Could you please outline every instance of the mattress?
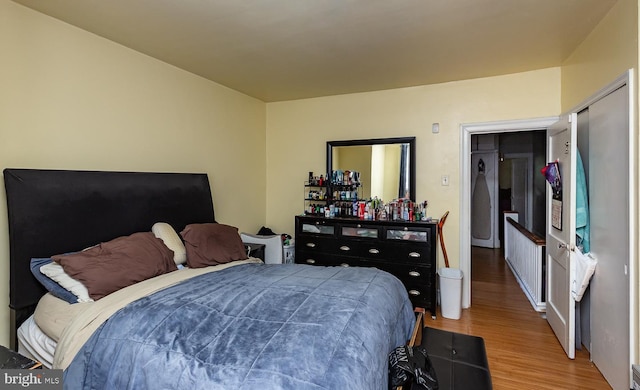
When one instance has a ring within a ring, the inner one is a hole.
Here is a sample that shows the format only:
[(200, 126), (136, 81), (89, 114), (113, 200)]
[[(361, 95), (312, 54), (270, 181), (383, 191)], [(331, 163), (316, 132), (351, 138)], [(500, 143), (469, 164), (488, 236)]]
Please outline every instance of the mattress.
[(80, 303), (72, 305), (48, 293), (47, 292), (40, 300), (33, 315), (28, 318), (19, 328), (17, 332), (18, 342), (18, 352), (34, 360), (40, 361), (46, 368), (52, 368), (54, 355), (57, 344), (65, 327), (69, 324), (73, 317), (80, 312), (85, 310), (92, 303)]
[(40, 329), (36, 323), (33, 314), (19, 327), (17, 332), (18, 342), (18, 352), (23, 355), (33, 360), (41, 362), (46, 368), (52, 368), (53, 362), (53, 358), (57, 342), (51, 338)]

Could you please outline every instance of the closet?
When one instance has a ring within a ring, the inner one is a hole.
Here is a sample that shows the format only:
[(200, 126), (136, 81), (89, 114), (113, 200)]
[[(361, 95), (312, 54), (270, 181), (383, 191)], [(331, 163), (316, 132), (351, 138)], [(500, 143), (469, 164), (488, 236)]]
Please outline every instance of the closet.
[(590, 351), (592, 360), (614, 389), (629, 389), (630, 353), (630, 280), (629, 275), (631, 218), (630, 213), (631, 202), (630, 195), (629, 116), (628, 86), (624, 85), (592, 103), (578, 114), (578, 150), (582, 157), (587, 183), (589, 198), (590, 240), (591, 253), (599, 262), (586, 295), (580, 303), (580, 332), (584, 346)]
[[(632, 157), (635, 153), (635, 137), (630, 130), (630, 118), (629, 75), (624, 76), (548, 129), (548, 161), (558, 163), (562, 184), (560, 193), (554, 191), (555, 197), (548, 190), (547, 233), (547, 273), (548, 277), (547, 318), (568, 356), (573, 357), (575, 348), (587, 348), (593, 361), (613, 389), (630, 389), (631, 364), (635, 359), (635, 338), (630, 331), (635, 328), (635, 320), (631, 313), (631, 300), (636, 291), (632, 287), (635, 254), (633, 248), (635, 197), (631, 195), (635, 181)], [(588, 193), (589, 250), (585, 243), (585, 251), (598, 261), (587, 291), (580, 301), (576, 302), (570, 291), (575, 288), (576, 277), (574, 273), (581, 241), (575, 237), (576, 214), (580, 214), (575, 199), (580, 199), (581, 187)], [(578, 155), (581, 156), (585, 186), (580, 186), (580, 167)]]

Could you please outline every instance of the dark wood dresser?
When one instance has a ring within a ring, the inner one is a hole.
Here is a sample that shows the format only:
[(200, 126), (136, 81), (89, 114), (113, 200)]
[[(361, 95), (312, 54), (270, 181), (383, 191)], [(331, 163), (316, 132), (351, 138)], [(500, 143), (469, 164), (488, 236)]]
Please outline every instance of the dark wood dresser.
[(436, 242), (437, 222), (372, 221), (349, 218), (327, 218), (311, 216), (296, 216), (295, 237), (295, 263), (325, 266), (352, 266), (375, 267), (393, 274), (403, 282), (414, 306), (429, 310), (435, 319), (436, 309)]

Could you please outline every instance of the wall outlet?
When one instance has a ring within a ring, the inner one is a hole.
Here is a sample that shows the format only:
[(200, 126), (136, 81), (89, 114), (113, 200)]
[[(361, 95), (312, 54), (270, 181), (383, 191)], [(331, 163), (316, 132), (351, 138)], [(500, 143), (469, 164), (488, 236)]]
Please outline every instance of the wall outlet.
[(441, 178), (441, 185), (444, 186), (448, 186), (449, 184), (449, 175), (442, 175)]

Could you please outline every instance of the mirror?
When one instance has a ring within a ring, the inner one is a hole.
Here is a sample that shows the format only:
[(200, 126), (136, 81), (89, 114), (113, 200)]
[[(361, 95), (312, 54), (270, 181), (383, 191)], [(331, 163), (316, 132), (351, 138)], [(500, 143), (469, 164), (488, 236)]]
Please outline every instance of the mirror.
[(327, 172), (338, 170), (360, 171), (361, 197), (365, 199), (371, 198), (376, 196), (387, 203), (393, 199), (405, 197), (415, 200), (415, 137), (403, 137), (399, 138), (389, 138), (354, 140), (334, 141), (327, 141)]

